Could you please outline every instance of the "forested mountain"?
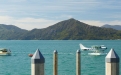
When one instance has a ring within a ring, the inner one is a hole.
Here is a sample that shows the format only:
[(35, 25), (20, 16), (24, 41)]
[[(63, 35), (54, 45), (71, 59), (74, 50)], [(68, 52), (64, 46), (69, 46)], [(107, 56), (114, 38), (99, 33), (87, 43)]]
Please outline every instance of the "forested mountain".
[(118, 30), (121, 30), (121, 25), (111, 25), (107, 24), (100, 27), (111, 28)]
[[(4, 29), (2, 28), (0, 28), (1, 33), (0, 32), (0, 39), (14, 39), (29, 40), (102, 40), (117, 39), (121, 39), (121, 31), (120, 31), (113, 29), (109, 28), (105, 28), (93, 26), (91, 26), (87, 24), (81, 22), (72, 18), (71, 19), (65, 20), (57, 23), (53, 25), (46, 28), (40, 29), (34, 29), (30, 31), (19, 29), (21, 28), (17, 29), (17, 31), (13, 29), (9, 30), (9, 27)], [(5, 36), (1, 35), (1, 34), (5, 34), (3, 35)], [(16, 27), (14, 28), (16, 29)], [(3, 32), (4, 31), (6, 32)], [(7, 35), (8, 34), (10, 35)]]
[(6, 40), (17, 39), (21, 39), (21, 37), (23, 34), (29, 32), (26, 30), (24, 30), (17, 27), (13, 25), (10, 25), (0, 24), (0, 40)]

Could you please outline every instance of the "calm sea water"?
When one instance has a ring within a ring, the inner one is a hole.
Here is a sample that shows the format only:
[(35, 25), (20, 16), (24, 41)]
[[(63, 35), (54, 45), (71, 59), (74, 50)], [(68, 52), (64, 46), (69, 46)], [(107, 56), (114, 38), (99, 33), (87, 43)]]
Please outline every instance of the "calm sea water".
[[(0, 43), (0, 48), (7, 48), (11, 50), (12, 51), (12, 55), (10, 56), (0, 56), (0, 75), (31, 75), (31, 58), (27, 56), (29, 55), (27, 54), (33, 53), (38, 49), (39, 49), (45, 58), (45, 75), (52, 75), (53, 73), (53, 51), (56, 50), (58, 51), (58, 75), (76, 75), (75, 68), (76, 68), (75, 65), (76, 56), (75, 54), (78, 49), (80, 49), (79, 46), (80, 43), (84, 44), (85, 46), (90, 47), (93, 45), (104, 45), (108, 47), (109, 48), (105, 51), (108, 53), (111, 48), (115, 48), (114, 49), (121, 58), (121, 40), (1, 40)], [(105, 55), (103, 56), (91, 56), (86, 53), (88, 52), (82, 51), (81, 54), (81, 66), (82, 70), (81, 71), (82, 75), (105, 75)], [(120, 68), (120, 72), (121, 74), (121, 70)]]

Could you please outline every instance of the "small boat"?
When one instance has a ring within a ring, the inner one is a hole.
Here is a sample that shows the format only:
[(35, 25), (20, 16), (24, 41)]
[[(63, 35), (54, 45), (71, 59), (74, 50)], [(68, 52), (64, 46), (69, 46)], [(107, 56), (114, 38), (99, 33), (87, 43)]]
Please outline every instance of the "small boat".
[(31, 57), (34, 55), (32, 54), (27, 55), (30, 57)]
[(87, 53), (90, 55), (106, 55), (108, 53), (104, 53), (105, 50), (100, 47), (102, 46), (100, 46), (96, 45), (92, 46), (93, 51), (92, 49), (93, 52), (91, 53)]
[(3, 56), (7, 56), (11, 55), (11, 51), (7, 49), (3, 48), (1, 48), (0, 51), (0, 57), (2, 55)]

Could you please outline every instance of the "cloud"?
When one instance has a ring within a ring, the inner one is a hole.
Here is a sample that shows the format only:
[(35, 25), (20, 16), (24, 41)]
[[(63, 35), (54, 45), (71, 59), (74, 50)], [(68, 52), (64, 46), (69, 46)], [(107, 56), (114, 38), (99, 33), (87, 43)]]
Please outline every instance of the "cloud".
[(44, 1), (39, 0), (41, 1), (37, 0), (12, 0), (4, 2), (4, 4), (2, 3), (0, 3), (3, 8), (7, 10), (10, 10), (11, 12), (14, 11), (14, 12), (16, 11), (20, 11), (20, 10), (32, 12), (35, 11), (44, 12), (51, 11), (58, 12), (62, 11), (60, 12), (71, 11), (69, 12), (74, 11), (83, 11), (89, 9), (93, 9), (98, 2), (93, 0), (89, 1), (85, 1), (81, 0), (83, 1), (75, 0), (76, 1), (72, 0), (68, 0), (58, 1), (53, 0), (48, 2), (49, 1), (46, 1), (42, 0)]
[(113, 25), (121, 25), (121, 21), (119, 20), (107, 21), (102, 21), (90, 20), (80, 20), (78, 21), (83, 22), (90, 25), (94, 26), (98, 26), (99, 27), (106, 24)]
[[(53, 19), (43, 18), (35, 18), (31, 17), (17, 18), (9, 16), (0, 16), (0, 24), (14, 25), (23, 29), (31, 30), (35, 28), (39, 29), (48, 27), (49, 26), (53, 25), (57, 23), (66, 19), (72, 18), (74, 16), (68, 15), (60, 15), (62, 16), (54, 17), (56, 19), (51, 20)], [(94, 26), (98, 26), (99, 27), (105, 24), (116, 25), (121, 25), (121, 21), (119, 20), (106, 21), (92, 20), (80, 20), (78, 21), (83, 22), (90, 25)]]
[(25, 2), (27, 0), (9, 0), (9, 2)]
[(38, 29), (42, 28), (45, 28), (56, 23), (58, 21), (54, 20), (56, 21), (52, 20), (44, 19), (40, 18), (36, 19), (37, 18), (23, 18), (16, 20), (16, 26), (17, 24), (20, 28), (20, 26), (29, 30), (33, 29), (34, 28), (40, 28)]
[(18, 19), (13, 17), (5, 16), (0, 16), (0, 24), (14, 25), (23, 29), (32, 30), (30, 29), (39, 28), (37, 29), (45, 28), (58, 22), (57, 20), (51, 20), (39, 18), (28, 18), (30, 17), (24, 18), (18, 18)]
[[(14, 17), (25, 17), (44, 18), (46, 18), (41, 15), (42, 14), (48, 16), (46, 17), (55, 17), (55, 18), (63, 14), (65, 14), (70, 15), (75, 17), (76, 15), (76, 18), (85, 19), (94, 19), (95, 17), (95, 20), (110, 20), (110, 19), (112, 20), (121, 19), (121, 17), (119, 17), (120, 13), (121, 13), (120, 9), (121, 5), (119, 5), (120, 1), (119, 3), (115, 1), (111, 0), (112, 1), (108, 1), (104, 2), (106, 1), (89, 0), (60, 0), (61, 1), (55, 0), (48, 1), (44, 0), (18, 0), (21, 2), (19, 2), (16, 0), (9, 0), (11, 1), (9, 4), (9, 1), (3, 2), (5, 3), (0, 3), (0, 14), (3, 15), (1, 16), (6, 15)], [(49, 19), (51, 18), (47, 18)]]
[(106, 24), (115, 25), (121, 25), (121, 21), (117, 20), (113, 20), (115, 21), (106, 22)]
[(101, 26), (105, 24), (104, 22), (91, 20), (80, 20), (80, 21), (93, 26)]
[(74, 16), (70, 15), (63, 14), (63, 15), (52, 17), (55, 19), (67, 19), (74, 18), (72, 17)]
[(13, 21), (13, 17), (7, 16), (0, 16), (0, 23), (5, 24), (11, 23)]

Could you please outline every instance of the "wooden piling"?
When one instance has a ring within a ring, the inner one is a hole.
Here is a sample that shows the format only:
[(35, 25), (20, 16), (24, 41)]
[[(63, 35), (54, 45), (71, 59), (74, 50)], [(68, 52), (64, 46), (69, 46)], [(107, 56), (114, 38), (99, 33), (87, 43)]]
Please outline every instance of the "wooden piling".
[(38, 48), (32, 57), (31, 60), (31, 75), (44, 75), (44, 66), (45, 60), (43, 56), (39, 50)]
[(105, 59), (105, 64), (106, 68), (105, 72), (106, 70), (105, 74), (106, 72), (106, 75), (119, 75), (119, 61), (120, 61), (119, 57), (114, 50), (115, 49), (111, 49), (109, 53), (107, 55)]
[(77, 50), (76, 55), (76, 75), (81, 75), (81, 57), (80, 52), (81, 54), (80, 50)]
[(58, 54), (57, 50), (54, 50), (53, 55), (53, 75), (58, 75)]

